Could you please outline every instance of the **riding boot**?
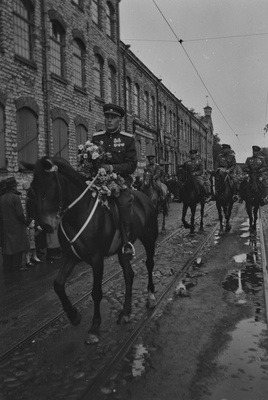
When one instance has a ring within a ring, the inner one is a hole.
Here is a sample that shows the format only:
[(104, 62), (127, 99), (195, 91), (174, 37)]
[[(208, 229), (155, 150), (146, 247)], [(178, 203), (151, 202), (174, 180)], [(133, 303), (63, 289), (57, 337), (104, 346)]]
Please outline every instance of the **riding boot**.
[(135, 254), (135, 249), (133, 245), (130, 241), (130, 235), (131, 233), (130, 224), (123, 222), (121, 225), (121, 230), (123, 242), (122, 253), (130, 258), (132, 258)]

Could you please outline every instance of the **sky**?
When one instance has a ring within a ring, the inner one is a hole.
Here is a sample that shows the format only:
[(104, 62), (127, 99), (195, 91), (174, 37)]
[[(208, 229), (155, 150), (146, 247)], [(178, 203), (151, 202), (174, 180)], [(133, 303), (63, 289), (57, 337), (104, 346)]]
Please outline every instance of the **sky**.
[(122, 42), (132, 45), (130, 49), (162, 82), (187, 107), (202, 115), (207, 104), (212, 108), (212, 118), (214, 129), (214, 134), (218, 134), (221, 144), (229, 143), (236, 154), (237, 162), (245, 162), (246, 158), (252, 155), (252, 146), (268, 147), (268, 133), (264, 134), (264, 127), (268, 122), (268, 0), (120, 0), (120, 34)]

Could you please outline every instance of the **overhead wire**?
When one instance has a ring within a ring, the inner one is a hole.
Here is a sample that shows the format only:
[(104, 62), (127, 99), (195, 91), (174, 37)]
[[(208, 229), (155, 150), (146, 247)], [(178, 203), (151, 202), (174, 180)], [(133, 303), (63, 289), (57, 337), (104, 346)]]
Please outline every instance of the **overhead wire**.
[(238, 135), (234, 130), (229, 123), (227, 119), (217, 104), (217, 103), (211, 93), (201, 76), (186, 50), (183, 45), (184, 40), (180, 39), (161, 10), (156, 3), (155, 0), (152, 0), (158, 10), (165, 21), (176, 38), (178, 43), (180, 43), (181, 46), (190, 62), (198, 76), (207, 91), (215, 105), (227, 124), (238, 140), (242, 146), (243, 147), (244, 147), (241, 141), (240, 140)]

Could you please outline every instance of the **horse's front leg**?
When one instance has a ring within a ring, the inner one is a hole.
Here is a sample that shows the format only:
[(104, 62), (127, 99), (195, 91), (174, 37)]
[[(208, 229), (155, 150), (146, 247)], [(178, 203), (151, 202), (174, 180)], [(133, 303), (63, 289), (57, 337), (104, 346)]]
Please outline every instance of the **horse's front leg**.
[(94, 306), (94, 310), (93, 315), (91, 328), (89, 329), (87, 338), (85, 339), (86, 344), (95, 344), (99, 342), (100, 330), (101, 321), (100, 304), (103, 296), (102, 289), (103, 270), (104, 266), (104, 258), (98, 255), (92, 258), (91, 262), (93, 273), (93, 282), (92, 297)]
[(187, 212), (188, 206), (183, 203), (182, 218), (182, 220), (181, 218), (184, 228), (189, 229), (191, 228), (191, 225), (187, 222), (185, 216), (186, 218), (186, 214)]
[(218, 215), (220, 226), (220, 231), (223, 231), (223, 218), (221, 206), (220, 204), (217, 204)]
[(204, 202), (201, 202), (201, 209), (200, 211), (201, 215), (200, 222), (200, 226), (199, 230), (202, 231), (204, 230), (203, 224), (204, 210), (205, 205)]
[(229, 205), (224, 208), (225, 217), (226, 221), (226, 224), (225, 231), (228, 232), (231, 230), (231, 226), (230, 221), (232, 208), (232, 204)]
[(123, 271), (125, 283), (125, 298), (122, 311), (120, 313), (117, 322), (119, 325), (122, 321), (125, 322), (129, 322), (132, 306), (132, 288), (133, 284), (134, 274), (129, 258), (123, 255), (120, 248), (118, 254), (118, 258)]
[(81, 320), (81, 316), (77, 309), (72, 305), (66, 293), (65, 288), (65, 284), (73, 269), (79, 260), (71, 254), (65, 254), (64, 256), (63, 263), (54, 282), (53, 283), (54, 289), (60, 300), (62, 304), (63, 310), (66, 312), (67, 316), (71, 323), (74, 326), (79, 324)]
[(193, 234), (194, 234), (195, 228), (195, 218), (196, 208), (196, 204), (195, 204), (191, 206), (191, 224), (190, 233)]

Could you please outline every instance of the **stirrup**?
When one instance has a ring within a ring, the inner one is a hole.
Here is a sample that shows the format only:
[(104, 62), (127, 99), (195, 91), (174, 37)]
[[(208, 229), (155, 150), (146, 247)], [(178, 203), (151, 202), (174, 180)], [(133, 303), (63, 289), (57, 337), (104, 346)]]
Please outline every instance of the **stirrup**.
[(132, 252), (132, 256), (135, 256), (135, 248), (131, 242), (128, 242), (124, 244), (122, 248), (122, 254), (125, 254), (125, 246), (129, 246)]

